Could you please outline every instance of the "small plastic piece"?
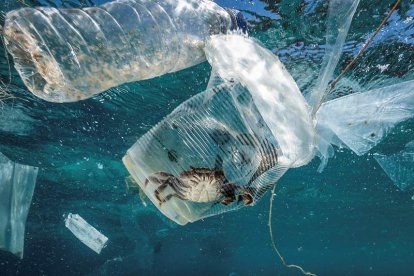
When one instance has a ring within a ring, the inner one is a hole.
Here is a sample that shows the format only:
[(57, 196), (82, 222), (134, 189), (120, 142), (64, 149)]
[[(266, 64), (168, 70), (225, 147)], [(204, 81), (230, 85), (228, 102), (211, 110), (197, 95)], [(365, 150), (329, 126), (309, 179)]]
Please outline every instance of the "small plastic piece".
[(33, 193), (35, 187), (38, 168), (25, 165), (18, 164), (11, 161), (0, 152), (0, 249), (6, 250), (23, 259), (23, 257), (25, 226), (27, 217), (31, 203)]
[(232, 11), (227, 11), (210, 0), (161, 0), (157, 1), (141, 0), (118, 0), (98, 6), (79, 9), (58, 9), (50, 7), (25, 8), (10, 12), (5, 16), (4, 35), (6, 47), (13, 57), (16, 68), (29, 90), (40, 98), (55, 102), (71, 102), (89, 98), (96, 94), (123, 83), (147, 79), (183, 69), (205, 61), (204, 48), (205, 39), (211, 34), (224, 33), (234, 28), (243, 27), (240, 13)]
[(403, 191), (414, 190), (414, 141), (412, 141), (406, 145), (405, 149), (395, 154), (390, 155), (376, 154), (374, 156), (375, 159), (397, 187)]
[(105, 247), (109, 239), (101, 233), (96, 229), (85, 221), (82, 217), (76, 214), (69, 213), (65, 220), (65, 226), (83, 243), (98, 254), (100, 254), (102, 249)]
[(331, 144), (336, 144), (340, 141), (357, 154), (362, 155), (366, 153), (380, 142), (382, 138), (386, 136), (396, 124), (404, 121), (410, 118), (414, 117), (414, 81), (408, 81), (402, 83), (368, 91), (361, 93), (356, 93), (323, 103), (316, 116), (318, 124), (319, 135)]

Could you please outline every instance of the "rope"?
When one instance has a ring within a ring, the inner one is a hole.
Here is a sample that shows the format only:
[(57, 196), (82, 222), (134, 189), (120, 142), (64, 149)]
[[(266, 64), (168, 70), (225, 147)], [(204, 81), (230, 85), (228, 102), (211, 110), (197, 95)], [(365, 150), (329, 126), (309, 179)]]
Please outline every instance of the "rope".
[(301, 266), (292, 264), (287, 264), (284, 258), (278, 250), (274, 239), (272, 227), (272, 210), (274, 197), (277, 195), (275, 193), (276, 185), (275, 183), (271, 192), (269, 208), (269, 217), (268, 221), (269, 231), (272, 246), (275, 252), (279, 258), (281, 262), (285, 267), (290, 268), (298, 269), (303, 275), (315, 276), (317, 275), (310, 272), (305, 271)]
[(319, 108), (325, 100), (327, 96), (331, 93), (336, 85), (339, 81), (351, 68), (359, 58), (365, 51), (371, 43), (375, 37), (383, 27), (393, 13), (401, 2), (401, 0), (397, 0), (395, 4), (394, 5), (380, 24), (375, 31), (366, 41), (364, 45), (353, 59), (345, 68), (336, 79), (334, 79), (330, 85), (329, 90), (324, 94), (317, 107), (316, 110), (320, 109)]

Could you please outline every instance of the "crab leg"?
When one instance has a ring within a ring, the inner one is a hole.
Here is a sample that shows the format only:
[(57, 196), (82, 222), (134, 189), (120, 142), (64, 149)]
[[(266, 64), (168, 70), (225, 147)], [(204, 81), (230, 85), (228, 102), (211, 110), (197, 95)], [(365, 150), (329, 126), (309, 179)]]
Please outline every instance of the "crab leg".
[(185, 192), (185, 188), (188, 188), (188, 184), (187, 186), (184, 182), (180, 181), (177, 181), (175, 178), (176, 181), (172, 181), (170, 184), (171, 188), (175, 191), (177, 197), (184, 200), (186, 199)]
[(159, 185), (160, 185), (165, 182), (164, 181), (160, 181), (157, 177), (157, 176), (168, 179), (169, 178), (174, 178), (174, 175), (160, 171), (154, 173), (145, 180), (144, 186), (146, 187), (148, 185), (149, 181), (153, 182)]
[(159, 186), (154, 192), (154, 194), (157, 199), (160, 203), (161, 206), (161, 203), (166, 202), (168, 196), (162, 199), (161, 200), (160, 194), (168, 185), (169, 187), (169, 182), (165, 182)]

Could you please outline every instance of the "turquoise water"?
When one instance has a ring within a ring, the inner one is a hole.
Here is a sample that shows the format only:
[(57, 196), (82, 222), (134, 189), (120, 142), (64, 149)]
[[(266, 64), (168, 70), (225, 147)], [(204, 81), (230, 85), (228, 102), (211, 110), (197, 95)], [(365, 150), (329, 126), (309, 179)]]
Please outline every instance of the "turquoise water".
[[(67, 104), (52, 104), (36, 98), (26, 90), (14, 69), (10, 71), (3, 48), (0, 52), (1, 80), (17, 98), (4, 103), (0, 131), (0, 151), (14, 161), (39, 167), (40, 171), (26, 227), (24, 260), (20, 260), (6, 252), (0, 252), (0, 275), (7, 275), (208, 275), (299, 275), (297, 271), (284, 268), (271, 248), (268, 227), (269, 193), (257, 206), (209, 218), (183, 227), (166, 220), (151, 203), (146, 209), (137, 195), (126, 190), (125, 177), (129, 176), (121, 161), (127, 149), (142, 135), (183, 101), (205, 89), (211, 70), (207, 63), (173, 74), (116, 88), (89, 100)], [(278, 247), (288, 262), (302, 265), (306, 269), (320, 275), (346, 274), (351, 275), (412, 275), (414, 256), (414, 209), (413, 192), (400, 192), (370, 154), (360, 157), (347, 150), (338, 150), (322, 174), (315, 172), (320, 162), (316, 159), (306, 167), (290, 170), (279, 182), (273, 209), (273, 226)], [(221, 5), (242, 10), (249, 21), (251, 34), (280, 57), (305, 94), (311, 88), (318, 74), (325, 47), (325, 28), (327, 1), (215, 1)], [(339, 84), (333, 97), (413, 79), (414, 4), (404, 0), (400, 7), (352, 70)], [(362, 0), (353, 21), (336, 75), (357, 52), (385, 15), (393, 1), (374, 1)], [(108, 245), (99, 256), (79, 242), (64, 226), (64, 214), (78, 213), (110, 239)], [(414, 121), (410, 120), (397, 126), (389, 136), (371, 152), (391, 153), (400, 151), (414, 136)], [(74, 1), (63, 2), (41, 1), (27, 4), (67, 6), (89, 5), (88, 1)], [(20, 4), (7, 0), (0, 4), (2, 10), (16, 8)]]

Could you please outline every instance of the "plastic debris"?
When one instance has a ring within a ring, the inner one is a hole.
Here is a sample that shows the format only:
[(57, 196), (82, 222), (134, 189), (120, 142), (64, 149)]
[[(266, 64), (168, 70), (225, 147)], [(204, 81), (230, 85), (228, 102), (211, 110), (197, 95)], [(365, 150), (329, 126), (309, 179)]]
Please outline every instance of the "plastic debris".
[(413, 190), (414, 188), (414, 141), (412, 141), (406, 145), (405, 149), (397, 153), (389, 155), (377, 154), (379, 153), (374, 154), (375, 159), (390, 178), (393, 182), (400, 190), (404, 191)]
[(239, 83), (247, 89), (251, 96), (251, 104), (257, 108), (259, 118), (262, 118), (279, 145), (282, 155), (278, 157), (279, 163), (289, 167), (298, 167), (308, 164), (315, 155), (315, 132), (313, 119), (311, 117), (310, 108), (293, 78), (276, 56), (253, 39), (242, 35), (232, 34), (228, 35), (214, 35), (206, 42), (206, 56), (215, 73), (225, 82)]
[(25, 165), (18, 164), (11, 161), (6, 157), (0, 153), (0, 249), (6, 250), (23, 259), (25, 227), (27, 217), (31, 203), (33, 193), (35, 187), (38, 168)]
[(123, 160), (131, 175), (148, 197), (167, 217), (181, 225), (224, 212), (256, 204), (261, 198), (289, 168), (304, 166), (317, 154), (324, 160), (318, 170), (322, 171), (328, 160), (334, 153), (332, 145), (347, 146), (359, 155), (365, 154), (374, 146), (398, 123), (414, 116), (414, 81), (407, 82), (362, 93), (357, 93), (324, 103), (316, 114), (316, 118), (312, 118), (311, 110), (291, 76), (273, 53), (262, 47), (252, 39), (240, 34), (213, 35), (206, 43), (206, 56), (213, 69), (207, 90), (193, 97), (182, 104), (141, 138), (128, 151)]
[(107, 245), (108, 238), (101, 233), (96, 229), (85, 221), (82, 217), (76, 214), (69, 213), (65, 220), (65, 226), (83, 243), (98, 254), (100, 254), (101, 250)]
[(358, 7), (360, 0), (330, 0), (329, 4), (327, 24), (326, 43), (326, 51), (322, 63), (321, 69), (315, 86), (307, 96), (309, 103), (314, 109), (318, 107), (321, 100), (328, 87), (329, 82), (333, 79), (334, 71), (341, 56), (343, 46), (350, 26), (357, 7)]
[[(254, 204), (273, 183), (286, 171), (285, 167), (278, 165), (279, 147), (265, 123), (258, 117), (257, 110), (251, 103), (251, 99), (244, 87), (223, 85), (195, 96), (181, 105), (134, 144), (123, 160), (130, 173), (151, 201), (169, 218), (181, 225), (223, 212)], [(234, 103), (231, 94), (240, 93), (238, 101)], [(253, 119), (259, 119), (256, 126)], [(242, 114), (251, 118), (243, 118)], [(236, 108), (242, 108), (241, 113)]]
[(322, 138), (332, 144), (342, 143), (352, 150), (358, 155), (362, 155), (366, 153), (380, 142), (392, 129), (395, 125), (408, 119), (414, 117), (414, 81), (408, 81), (402, 83), (360, 93), (356, 93), (333, 100), (327, 102), (322, 105), (316, 116), (318, 124), (319, 134)]
[(25, 84), (32, 93), (46, 100), (56, 102), (70, 102), (85, 99), (123, 83), (147, 79), (183, 69), (205, 61), (204, 48), (205, 39), (212, 34), (224, 33), (231, 29), (245, 28), (245, 22), (237, 11), (227, 10), (208, 0), (182, 0), (178, 1), (166, 0), (155, 1), (139, 0), (118, 0), (95, 7), (79, 9), (58, 9), (50, 7), (24, 8), (7, 13), (5, 20), (4, 33), (5, 44), (14, 59), (15, 66)]
[[(129, 150), (123, 160), (127, 168), (135, 180), (150, 199), (167, 217), (182, 225), (203, 218), (257, 203), (266, 191), (270, 189), (288, 168), (304, 165), (314, 157), (314, 129), (309, 107), (292, 78), (277, 58), (271, 52), (257, 44), (254, 40), (237, 34), (213, 37), (206, 44), (207, 57), (217, 75), (212, 75), (208, 90), (193, 97), (182, 104), (146, 134)], [(283, 113), (277, 109), (293, 111)]]

